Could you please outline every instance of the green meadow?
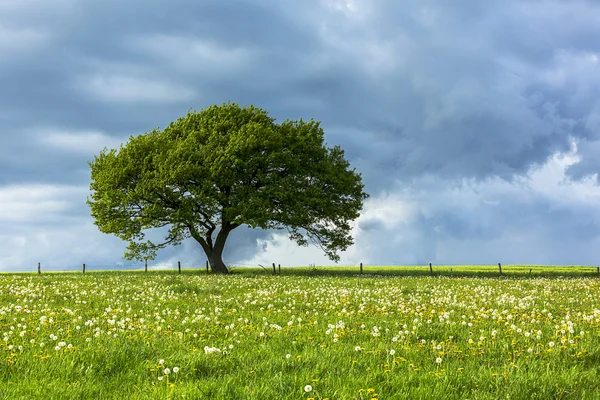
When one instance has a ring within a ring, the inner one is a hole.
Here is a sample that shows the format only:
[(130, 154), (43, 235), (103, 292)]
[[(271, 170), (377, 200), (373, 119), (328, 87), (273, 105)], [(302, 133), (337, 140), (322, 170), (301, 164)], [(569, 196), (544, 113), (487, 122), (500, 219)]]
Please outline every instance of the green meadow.
[(205, 271), (97, 272), (0, 275), (0, 399), (402, 399), (589, 399), (600, 398), (600, 279), (595, 267), (503, 266), (503, 277), (496, 266), (471, 266), (433, 267), (433, 277), (428, 267), (366, 267), (360, 275), (358, 267), (282, 269), (280, 275), (272, 275), (272, 269), (233, 269), (231, 276), (207, 275)]

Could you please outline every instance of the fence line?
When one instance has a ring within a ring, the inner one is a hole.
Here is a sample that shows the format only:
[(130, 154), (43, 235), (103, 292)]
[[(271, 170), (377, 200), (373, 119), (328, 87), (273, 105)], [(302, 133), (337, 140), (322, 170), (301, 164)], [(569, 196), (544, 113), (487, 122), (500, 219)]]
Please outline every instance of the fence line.
[[(391, 268), (399, 270), (403, 268), (428, 267), (429, 275), (434, 276), (445, 271), (450, 267), (450, 274), (453, 274), (453, 267), (461, 267), (462, 270), (479, 267), (494, 268), (494, 264), (487, 264), (483, 263), (470, 265), (458, 264), (437, 264), (429, 263), (428, 265), (424, 264), (413, 264), (397, 266), (373, 266), (368, 267), (370, 272), (378, 272), (373, 268), (379, 268), (388, 270)], [(123, 271), (140, 270), (142, 267), (146, 273), (149, 269), (147, 259), (143, 264), (101, 265), (91, 265), (83, 263), (81, 267), (82, 275), (91, 270)], [(533, 269), (546, 268), (562, 269), (577, 268), (590, 268), (600, 275), (600, 267), (594, 265), (567, 266), (529, 265), (513, 264), (508, 267), (529, 268), (529, 275), (532, 275)], [(187, 263), (183, 265), (181, 261), (177, 261), (177, 267), (161, 264), (149, 268), (153, 270), (173, 270), (177, 268), (178, 273), (181, 274), (182, 268), (203, 270), (204, 265), (196, 263)], [(37, 262), (37, 272), (40, 276), (44, 271), (53, 272), (59, 272), (76, 271), (79, 267), (49, 267), (43, 267), (42, 262)], [(227, 263), (230, 269), (251, 267), (252, 268), (261, 268), (268, 272), (268, 269), (260, 264)], [(323, 266), (320, 268), (357, 268), (357, 272), (361, 275), (365, 274), (366, 265), (361, 262), (358, 266), (347, 265), (345, 266)], [(277, 264), (273, 261), (272, 266), (273, 275), (281, 275), (281, 264)], [(501, 263), (497, 263), (498, 273), (501, 277), (506, 275), (507, 269), (503, 270)], [(210, 273), (209, 263), (207, 259), (205, 263), (206, 273)], [(26, 272), (30, 270), (20, 269), (16, 271), (3, 271), (6, 272)], [(308, 268), (316, 269), (316, 264), (310, 264)], [(289, 266), (288, 269), (299, 268)]]

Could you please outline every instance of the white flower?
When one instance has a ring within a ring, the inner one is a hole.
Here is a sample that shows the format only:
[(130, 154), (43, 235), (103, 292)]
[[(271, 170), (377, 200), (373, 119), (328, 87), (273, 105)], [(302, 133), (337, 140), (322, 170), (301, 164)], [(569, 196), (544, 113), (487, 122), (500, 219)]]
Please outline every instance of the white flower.
[(438, 357), (438, 359), (437, 357), (435, 361), (438, 365), (439, 364), (442, 362), (442, 358), (441, 357)]
[(361, 352), (361, 347), (360, 346), (356, 346), (355, 349), (355, 351), (359, 352), (360, 350)]
[(164, 372), (165, 375), (169, 375), (171, 372), (171, 371), (169, 368), (165, 368), (163, 372)]
[(222, 351), (218, 348), (214, 347), (205, 346), (204, 349), (205, 354), (219, 353)]
[(163, 365), (165, 361), (164, 359), (160, 359), (158, 363), (160, 364), (158, 365)]
[(392, 350), (389, 350), (389, 354), (392, 356), (396, 355), (395, 354), (395, 350), (394, 349), (390, 349)]
[(174, 373), (178, 373), (179, 371), (179, 367), (173, 367), (173, 371)]
[(311, 392), (313, 389), (311, 385), (307, 385), (304, 387), (304, 391), (307, 393)]
[(291, 354), (286, 354), (285, 358), (286, 356), (286, 360), (287, 359), (291, 358)]
[(548, 343), (549, 347), (554, 347), (555, 345), (556, 344), (552, 341)]

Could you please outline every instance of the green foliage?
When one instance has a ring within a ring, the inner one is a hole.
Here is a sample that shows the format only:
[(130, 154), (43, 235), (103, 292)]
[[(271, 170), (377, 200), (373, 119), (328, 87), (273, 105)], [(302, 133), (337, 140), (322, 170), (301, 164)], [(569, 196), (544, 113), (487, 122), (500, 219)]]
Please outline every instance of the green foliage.
[[(104, 149), (91, 163), (91, 195), (88, 201), (96, 224), (102, 232), (111, 233), (130, 243), (126, 255), (128, 259), (155, 258), (157, 250), (170, 244), (178, 244), (188, 237), (194, 238), (201, 244), (213, 266), (221, 260), (221, 254), (228, 234), (239, 225), (265, 229), (287, 229), (291, 238), (301, 245), (307, 245), (309, 241), (321, 247), (330, 259), (339, 260), (338, 252), (352, 245), (350, 222), (357, 218), (366, 197), (360, 174), (350, 167), (340, 147), (327, 147), (324, 143), (324, 132), (317, 121), (285, 121), (279, 125), (263, 110), (251, 106), (242, 108), (233, 102), (218, 106), (211, 106), (199, 112), (191, 111), (162, 130), (156, 129), (138, 136), (133, 136), (119, 149)], [(146, 229), (169, 227), (168, 233), (161, 244), (145, 240)]]

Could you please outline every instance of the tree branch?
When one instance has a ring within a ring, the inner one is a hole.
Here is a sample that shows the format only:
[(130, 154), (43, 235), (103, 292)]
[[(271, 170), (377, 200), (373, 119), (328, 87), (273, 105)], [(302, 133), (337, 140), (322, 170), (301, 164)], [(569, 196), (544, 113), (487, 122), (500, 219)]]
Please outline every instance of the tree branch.
[[(213, 250), (212, 239), (210, 244), (205, 240), (191, 223), (186, 224), (191, 236), (202, 246), (206, 253)], [(212, 236), (212, 231), (211, 234)]]

